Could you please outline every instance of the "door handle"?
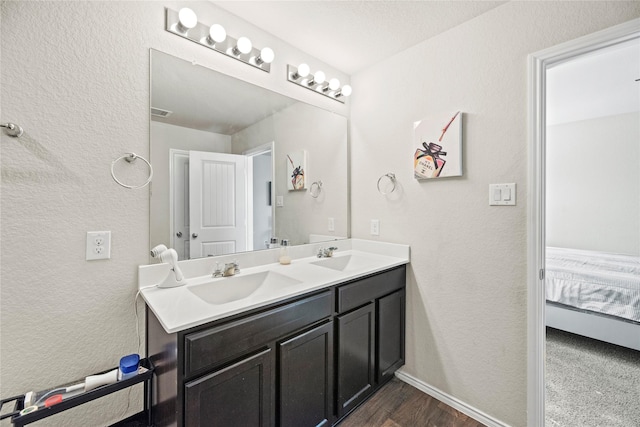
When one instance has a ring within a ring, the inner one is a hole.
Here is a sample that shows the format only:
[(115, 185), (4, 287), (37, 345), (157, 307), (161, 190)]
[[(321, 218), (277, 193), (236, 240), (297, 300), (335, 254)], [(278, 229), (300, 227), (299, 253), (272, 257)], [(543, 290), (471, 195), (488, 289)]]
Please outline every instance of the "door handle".
[(183, 233), (179, 231), (179, 232), (176, 233), (176, 236), (179, 238), (181, 238), (183, 234)]
[(193, 237), (194, 239), (198, 237), (198, 234), (197, 233), (193, 233), (192, 235), (192, 239)]

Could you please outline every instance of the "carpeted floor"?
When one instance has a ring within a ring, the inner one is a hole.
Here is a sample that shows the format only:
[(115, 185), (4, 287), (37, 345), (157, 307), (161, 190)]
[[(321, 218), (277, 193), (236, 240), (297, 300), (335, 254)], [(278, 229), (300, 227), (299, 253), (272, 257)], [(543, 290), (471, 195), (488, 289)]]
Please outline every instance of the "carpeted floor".
[(546, 353), (546, 427), (640, 427), (640, 352), (550, 328), (547, 328)]

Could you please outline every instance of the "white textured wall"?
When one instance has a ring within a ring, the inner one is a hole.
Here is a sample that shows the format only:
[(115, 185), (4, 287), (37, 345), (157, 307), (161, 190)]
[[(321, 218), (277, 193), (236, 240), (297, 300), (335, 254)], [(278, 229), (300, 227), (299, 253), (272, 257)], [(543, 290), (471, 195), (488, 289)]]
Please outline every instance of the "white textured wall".
[[(1, 6), (1, 53), (2, 121), (12, 121), (24, 126), (25, 134), (20, 140), (1, 135), (1, 229), (0, 350), (1, 363), (0, 394), (4, 397), (69, 381), (116, 365), (121, 356), (138, 350), (134, 309), (137, 265), (149, 263), (149, 190), (126, 190), (110, 179), (110, 162), (126, 152), (149, 156), (149, 48), (155, 48), (347, 116), (349, 107), (286, 82), (286, 63), (311, 62), (309, 56), (208, 2), (122, 1), (63, 2), (59, 1), (2, 1)], [(270, 75), (164, 31), (164, 7), (193, 7), (202, 22), (221, 22), (231, 35), (245, 34), (258, 44), (271, 46), (277, 54)], [(91, 426), (107, 425), (141, 409), (141, 392), (135, 391), (127, 411), (127, 391), (56, 416), (38, 425)], [(112, 230), (111, 260), (85, 262), (85, 234), (94, 230)], [(134, 180), (145, 172), (141, 164), (119, 170), (122, 181)], [(347, 76), (329, 66), (322, 66), (328, 73), (348, 82)]]
[[(408, 275), (407, 354), (405, 372), (512, 426), (526, 426), (526, 387), (527, 339), (526, 318), (527, 90), (527, 55), (545, 48), (640, 16), (640, 2), (518, 2), (508, 3), (352, 76), (351, 155), (352, 237), (369, 239), (369, 220), (380, 219), (380, 240), (411, 244), (412, 260)], [(463, 110), (464, 177), (418, 182), (412, 177), (412, 123), (430, 114)], [(518, 183), (518, 205), (514, 207), (488, 207), (488, 187), (489, 183)], [(387, 171), (395, 173), (400, 184), (397, 192), (385, 198), (376, 191), (376, 180)]]
[[(283, 196), (284, 207), (276, 207), (276, 236), (279, 240), (288, 238), (292, 245), (308, 243), (310, 233), (329, 236), (348, 236), (348, 196), (346, 190), (348, 185), (347, 140), (347, 118), (314, 108), (304, 103), (297, 103), (233, 135), (232, 146), (233, 153), (241, 153), (250, 148), (274, 141), (275, 147), (273, 152), (275, 171), (274, 195)], [(307, 151), (306, 191), (288, 191), (287, 155), (302, 149)], [(317, 199), (310, 196), (310, 185), (316, 181), (323, 181), (322, 191)], [(335, 219), (335, 232), (328, 231), (328, 217)]]
[(547, 245), (551, 246), (640, 255), (640, 113), (628, 113), (613, 116), (549, 126), (546, 137), (547, 172), (546, 193), (546, 237)]

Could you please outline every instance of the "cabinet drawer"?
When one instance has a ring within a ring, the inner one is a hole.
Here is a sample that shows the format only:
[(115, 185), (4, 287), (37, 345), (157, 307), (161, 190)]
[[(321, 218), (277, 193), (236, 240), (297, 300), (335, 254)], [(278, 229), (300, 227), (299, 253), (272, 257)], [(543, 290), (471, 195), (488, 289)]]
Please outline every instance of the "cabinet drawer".
[(337, 292), (337, 309), (339, 313), (345, 312), (374, 300), (405, 286), (406, 278), (406, 267), (402, 266), (387, 272), (368, 277), (346, 285), (338, 287)]
[(192, 333), (185, 336), (185, 377), (190, 376), (239, 357), (254, 349), (271, 341), (332, 315), (332, 291), (327, 291), (284, 306), (198, 332)]

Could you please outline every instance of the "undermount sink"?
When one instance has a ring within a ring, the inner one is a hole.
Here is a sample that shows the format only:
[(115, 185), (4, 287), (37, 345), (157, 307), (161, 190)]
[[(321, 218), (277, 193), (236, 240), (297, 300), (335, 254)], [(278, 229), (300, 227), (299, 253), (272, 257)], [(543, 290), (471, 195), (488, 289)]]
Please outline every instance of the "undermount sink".
[(212, 279), (204, 283), (188, 286), (187, 289), (205, 302), (213, 304), (224, 304), (247, 298), (248, 297), (264, 290), (273, 290), (280, 289), (296, 285), (303, 282), (272, 271), (263, 272), (226, 278)]
[(372, 263), (368, 258), (355, 255), (344, 255), (335, 257), (325, 258), (321, 260), (313, 262), (311, 264), (339, 271), (350, 271), (370, 267)]

